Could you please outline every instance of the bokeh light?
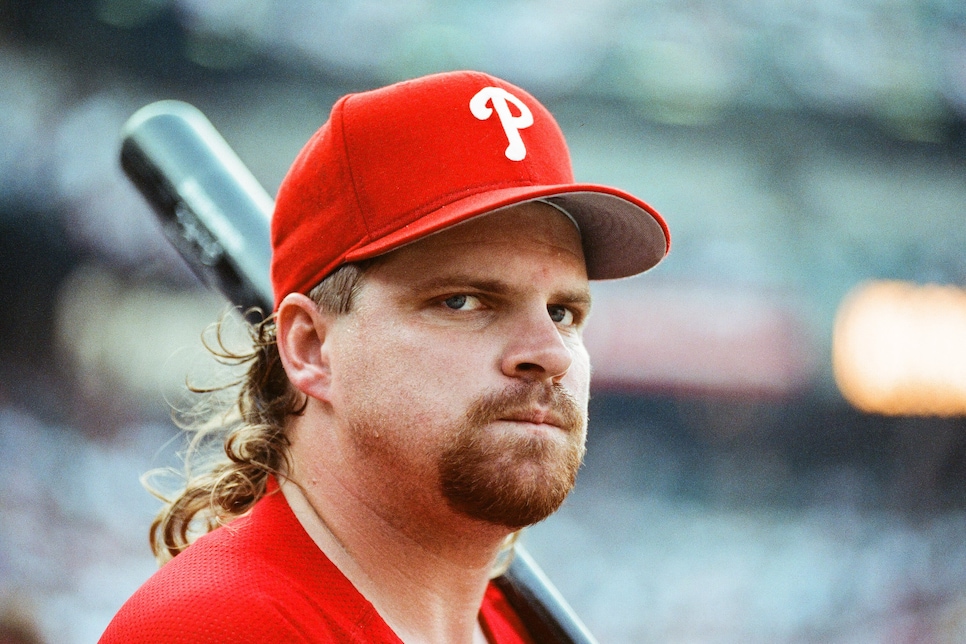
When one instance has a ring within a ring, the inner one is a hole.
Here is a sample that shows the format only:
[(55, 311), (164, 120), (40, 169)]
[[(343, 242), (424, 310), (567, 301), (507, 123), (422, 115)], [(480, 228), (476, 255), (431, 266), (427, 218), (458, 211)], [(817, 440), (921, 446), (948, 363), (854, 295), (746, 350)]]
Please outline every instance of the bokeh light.
[(844, 396), (857, 407), (868, 412), (898, 415), (966, 415), (966, 289), (947, 285), (918, 285), (894, 280), (863, 284), (849, 295), (843, 304), (836, 320), (833, 343), (833, 363), (836, 380)]

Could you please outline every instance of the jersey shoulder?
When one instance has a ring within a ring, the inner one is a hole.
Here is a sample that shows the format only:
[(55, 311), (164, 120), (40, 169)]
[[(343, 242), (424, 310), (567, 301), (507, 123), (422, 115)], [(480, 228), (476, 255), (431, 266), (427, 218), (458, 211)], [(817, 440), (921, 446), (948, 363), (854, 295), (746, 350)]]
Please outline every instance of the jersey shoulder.
[(122, 606), (100, 640), (104, 644), (231, 642), (241, 644), (356, 642), (400, 643), (373, 607), (310, 539), (291, 511), (282, 494), (269, 494), (257, 503), (251, 513), (200, 538), (180, 554), (164, 565)]
[(298, 627), (288, 618), (294, 601), (298, 601), (299, 590), (286, 582), (285, 575), (270, 565), (233, 532), (243, 527), (232, 524), (210, 533), (163, 566), (137, 590), (116, 615), (100, 640), (104, 643), (170, 642), (175, 643), (225, 642), (252, 643), (338, 641), (315, 638), (308, 640), (301, 637)]

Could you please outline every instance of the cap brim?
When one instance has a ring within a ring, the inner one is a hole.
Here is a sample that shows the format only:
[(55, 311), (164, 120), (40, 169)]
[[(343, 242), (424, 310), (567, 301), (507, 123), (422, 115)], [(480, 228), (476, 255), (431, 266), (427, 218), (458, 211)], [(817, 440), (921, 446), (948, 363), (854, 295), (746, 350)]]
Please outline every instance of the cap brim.
[(525, 186), (478, 192), (445, 205), (421, 217), (415, 222), (377, 240), (353, 249), (345, 256), (348, 263), (381, 255), (433, 233), (501, 208), (536, 200), (545, 200), (565, 210), (573, 219), (580, 229), (588, 276), (592, 280), (616, 279), (638, 274), (652, 268), (665, 257), (670, 247), (670, 238), (667, 226), (662, 217), (646, 203), (629, 194), (615, 188), (591, 184), (568, 184), (552, 186)]

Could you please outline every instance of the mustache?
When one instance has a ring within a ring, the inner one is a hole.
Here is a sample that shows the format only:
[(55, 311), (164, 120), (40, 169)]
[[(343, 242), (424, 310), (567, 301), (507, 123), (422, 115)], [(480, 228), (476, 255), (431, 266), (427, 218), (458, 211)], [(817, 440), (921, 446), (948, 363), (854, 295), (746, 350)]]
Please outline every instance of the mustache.
[(570, 434), (582, 431), (586, 422), (586, 415), (576, 397), (559, 384), (522, 381), (514, 383), (504, 389), (485, 394), (472, 405), (466, 416), (470, 426), (481, 427), (498, 420), (529, 420), (537, 410), (546, 413), (542, 422), (556, 426)]

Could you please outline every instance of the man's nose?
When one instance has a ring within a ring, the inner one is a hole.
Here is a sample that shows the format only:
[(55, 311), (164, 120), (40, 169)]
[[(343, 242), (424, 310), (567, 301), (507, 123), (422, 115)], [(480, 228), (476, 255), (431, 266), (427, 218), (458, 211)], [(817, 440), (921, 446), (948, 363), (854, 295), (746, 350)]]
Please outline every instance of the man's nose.
[(567, 373), (573, 362), (573, 355), (558, 327), (544, 306), (543, 311), (537, 310), (521, 313), (520, 318), (509, 329), (510, 338), (502, 362), (503, 373), (509, 377), (558, 382)]

